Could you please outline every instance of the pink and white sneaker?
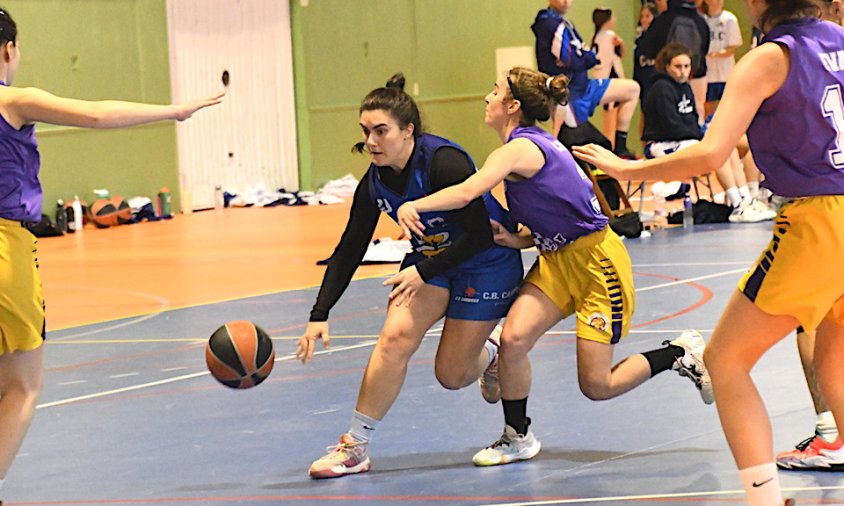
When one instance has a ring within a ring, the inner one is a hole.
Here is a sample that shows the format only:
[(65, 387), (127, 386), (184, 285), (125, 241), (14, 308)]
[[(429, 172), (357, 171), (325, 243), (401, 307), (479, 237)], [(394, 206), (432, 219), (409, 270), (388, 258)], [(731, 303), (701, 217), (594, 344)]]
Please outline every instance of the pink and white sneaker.
[(775, 458), (777, 466), (782, 469), (792, 470), (844, 471), (844, 445), (840, 437), (831, 444), (817, 434), (799, 443), (794, 450), (780, 453)]
[(367, 444), (355, 441), (351, 435), (347, 433), (340, 436), (339, 445), (327, 447), (328, 454), (313, 462), (309, 470), (310, 477), (316, 479), (334, 478), (350, 474), (369, 472), (371, 465), (366, 450)]

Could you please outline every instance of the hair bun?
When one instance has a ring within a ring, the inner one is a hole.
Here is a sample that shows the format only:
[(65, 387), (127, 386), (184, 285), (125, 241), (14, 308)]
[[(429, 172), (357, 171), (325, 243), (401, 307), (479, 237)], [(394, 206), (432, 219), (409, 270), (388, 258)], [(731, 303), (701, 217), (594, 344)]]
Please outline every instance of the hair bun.
[(406, 80), (404, 74), (400, 72), (392, 76), (387, 82), (385, 87), (390, 88), (396, 88), (402, 90), (404, 90)]

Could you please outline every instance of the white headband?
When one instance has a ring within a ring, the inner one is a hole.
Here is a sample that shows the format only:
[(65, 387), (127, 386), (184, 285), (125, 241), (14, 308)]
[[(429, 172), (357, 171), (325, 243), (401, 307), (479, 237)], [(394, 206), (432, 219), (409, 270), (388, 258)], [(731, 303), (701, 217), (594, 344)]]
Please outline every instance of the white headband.
[(553, 76), (549, 76), (545, 82), (546, 86), (546, 87), (550, 92), (551, 87), (551, 83), (553, 79)]

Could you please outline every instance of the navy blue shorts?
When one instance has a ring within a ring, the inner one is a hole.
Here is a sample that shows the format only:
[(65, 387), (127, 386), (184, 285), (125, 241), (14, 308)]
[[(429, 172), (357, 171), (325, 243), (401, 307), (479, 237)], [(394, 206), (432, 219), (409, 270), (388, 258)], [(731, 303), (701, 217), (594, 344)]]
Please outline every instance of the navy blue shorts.
[[(495, 255), (494, 261), (473, 265), (467, 268), (461, 265), (439, 276), (428, 280), (429, 284), (448, 289), (450, 293), (450, 299), (446, 312), (447, 317), (461, 320), (482, 321), (498, 320), (506, 315), (520, 288), (524, 273), (520, 252), (509, 248), (493, 247), (501, 250), (501, 254)], [(402, 269), (417, 262), (408, 257), (402, 265)]]
[(720, 101), (723, 95), (726, 83), (720, 82), (722, 83), (708, 83), (707, 87), (706, 100), (708, 102), (713, 102)]

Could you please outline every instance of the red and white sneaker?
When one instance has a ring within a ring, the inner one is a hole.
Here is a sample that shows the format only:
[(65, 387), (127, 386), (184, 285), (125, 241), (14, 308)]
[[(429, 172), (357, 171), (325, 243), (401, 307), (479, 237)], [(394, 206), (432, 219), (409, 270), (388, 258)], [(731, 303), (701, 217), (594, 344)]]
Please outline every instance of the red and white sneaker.
[[(488, 403), (493, 404), (497, 403), (501, 397), (499, 380), (498, 375), (498, 354), (496, 351), (496, 355), (493, 360), (483, 373), (479, 380), (480, 388), (482, 396)], [(500, 337), (503, 329), (501, 325), (497, 325), (488, 338), (488, 340), (494, 344), (497, 350), (500, 346)]]
[(817, 434), (799, 443), (794, 450), (780, 453), (775, 458), (777, 466), (782, 469), (791, 470), (844, 471), (844, 446), (840, 437), (834, 443), (829, 443)]
[(342, 434), (338, 445), (327, 447), (328, 454), (313, 462), (309, 470), (310, 477), (315, 479), (334, 478), (350, 474), (368, 472), (371, 466), (366, 451), (366, 443), (360, 443), (354, 440), (350, 434)]

